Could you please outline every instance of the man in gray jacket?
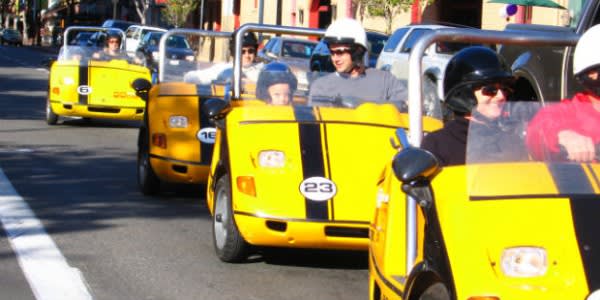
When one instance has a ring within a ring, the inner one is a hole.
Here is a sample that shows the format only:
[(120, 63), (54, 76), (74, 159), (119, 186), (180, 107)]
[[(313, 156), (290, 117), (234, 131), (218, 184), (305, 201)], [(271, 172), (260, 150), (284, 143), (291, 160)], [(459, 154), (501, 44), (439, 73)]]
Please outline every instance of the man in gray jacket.
[(385, 102), (389, 101), (407, 102), (407, 91), (406, 84), (394, 77), (391, 73), (375, 69), (366, 68), (364, 57), (367, 51), (367, 40), (365, 30), (359, 22), (353, 19), (341, 19), (331, 24), (326, 31), (324, 38), (328, 45), (336, 72), (317, 79), (311, 84), (309, 94), (311, 98), (320, 97), (351, 97), (374, 102)]

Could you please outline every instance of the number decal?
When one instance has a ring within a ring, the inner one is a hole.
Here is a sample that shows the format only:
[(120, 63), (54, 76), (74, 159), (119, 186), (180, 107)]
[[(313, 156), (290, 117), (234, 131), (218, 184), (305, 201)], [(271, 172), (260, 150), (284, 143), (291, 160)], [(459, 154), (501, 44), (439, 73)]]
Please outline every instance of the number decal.
[(300, 191), (303, 196), (311, 200), (316, 201), (325, 201), (330, 199), (334, 197), (337, 192), (337, 188), (334, 182), (326, 178), (322, 177), (311, 177), (304, 180), (300, 185)]
[(82, 85), (77, 88), (77, 92), (82, 95), (87, 95), (92, 93), (92, 88), (90, 86), (84, 85)]
[(202, 143), (213, 144), (215, 143), (216, 133), (216, 128), (210, 127), (206, 127), (198, 131), (197, 135), (198, 141), (199, 139)]

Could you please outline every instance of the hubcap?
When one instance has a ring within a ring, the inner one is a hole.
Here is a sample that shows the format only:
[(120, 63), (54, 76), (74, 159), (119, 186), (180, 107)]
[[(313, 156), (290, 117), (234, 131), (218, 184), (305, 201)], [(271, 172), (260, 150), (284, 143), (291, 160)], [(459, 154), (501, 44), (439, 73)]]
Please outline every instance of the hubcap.
[(141, 153), (140, 156), (140, 160), (138, 164), (138, 171), (139, 181), (142, 185), (144, 183), (144, 179), (146, 176), (147, 167), (148, 162), (146, 158), (146, 154), (145, 153)]
[[(227, 237), (227, 224), (229, 217), (227, 209), (227, 205), (228, 197), (223, 189), (219, 189), (217, 194), (214, 215), (215, 213), (214, 228), (214, 236), (217, 248), (222, 250), (225, 245)], [(219, 220), (215, 219), (219, 215)]]

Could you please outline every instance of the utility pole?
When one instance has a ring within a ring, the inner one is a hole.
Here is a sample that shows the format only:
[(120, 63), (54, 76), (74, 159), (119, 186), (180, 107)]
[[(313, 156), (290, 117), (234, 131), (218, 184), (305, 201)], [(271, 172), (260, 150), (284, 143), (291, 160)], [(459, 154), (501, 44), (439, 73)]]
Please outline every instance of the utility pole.
[(113, 6), (113, 19), (117, 19), (116, 14), (117, 16), (117, 8), (118, 0), (112, 0)]

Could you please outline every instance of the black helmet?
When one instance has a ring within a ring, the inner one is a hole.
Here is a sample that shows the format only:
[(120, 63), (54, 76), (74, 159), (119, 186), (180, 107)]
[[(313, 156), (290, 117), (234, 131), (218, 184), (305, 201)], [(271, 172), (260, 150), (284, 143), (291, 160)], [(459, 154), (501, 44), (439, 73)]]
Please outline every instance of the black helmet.
[(289, 84), (290, 89), (291, 97), (297, 88), (297, 80), (295, 76), (287, 65), (283, 63), (277, 62), (272, 62), (264, 66), (260, 73), (258, 77), (257, 83), (256, 94), (257, 98), (270, 101), (270, 96), (268, 92), (268, 88), (274, 84), (281, 83), (285, 83)]
[(461, 50), (454, 55), (448, 63), (445, 71), (444, 80), (444, 92), (446, 105), (453, 111), (459, 114), (465, 114), (470, 113), (472, 109), (477, 103), (474, 93), (474, 89), (481, 85), (501, 81), (505, 81), (511, 84), (515, 81), (510, 69), (501, 56), (489, 48), (480, 46), (473, 46)]
[(108, 41), (111, 39), (117, 39), (119, 43), (120, 46), (122, 39), (122, 38), (121, 34), (118, 32), (113, 30), (109, 30), (108, 32), (107, 30), (105, 42), (108, 47)]
[[(243, 35), (242, 47), (248, 47), (250, 46), (255, 48), (255, 51), (258, 47), (258, 41), (254, 33), (252, 32), (245, 32), (244, 37)], [(235, 36), (239, 29), (233, 32), (231, 37), (229, 46), (230, 54), (233, 56), (235, 52)]]

